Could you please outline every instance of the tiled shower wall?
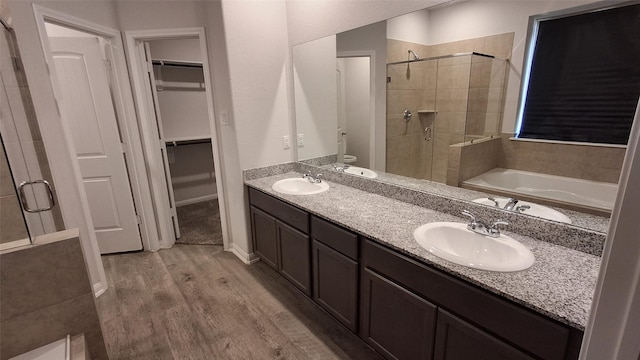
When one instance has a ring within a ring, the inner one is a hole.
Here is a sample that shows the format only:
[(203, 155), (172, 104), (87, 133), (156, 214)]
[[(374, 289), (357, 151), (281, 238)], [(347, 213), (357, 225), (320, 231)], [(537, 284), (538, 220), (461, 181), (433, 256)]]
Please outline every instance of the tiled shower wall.
[(503, 168), (514, 169), (589, 180), (613, 183), (618, 183), (623, 162), (627, 148), (622, 148), (551, 143), (520, 141), (508, 140), (514, 134), (504, 133), (501, 137), (501, 150), (498, 154), (497, 166)]
[[(449, 146), (464, 141), (465, 130), (479, 136), (494, 132), (500, 127), (502, 106), (487, 106), (489, 100), (502, 100), (505, 71), (499, 71), (494, 62), (488, 62), (479, 57), (463, 56), (438, 60), (388, 66), (390, 81), (387, 86), (387, 172), (446, 183), (447, 179)], [(479, 52), (506, 59), (510, 58), (514, 33), (499, 35), (428, 46), (391, 39), (388, 40), (388, 62), (407, 61), (408, 49), (414, 50), (421, 58), (448, 55), (463, 52)], [(402, 119), (402, 112), (408, 108), (414, 115), (408, 123)], [(431, 140), (425, 140), (425, 127), (432, 127)], [(438, 114), (417, 111), (436, 109)]]
[(0, 236), (0, 244), (13, 242), (14, 241), (28, 238), (27, 228), (22, 215), (18, 197), (17, 197), (4, 151), (4, 147), (0, 146)]

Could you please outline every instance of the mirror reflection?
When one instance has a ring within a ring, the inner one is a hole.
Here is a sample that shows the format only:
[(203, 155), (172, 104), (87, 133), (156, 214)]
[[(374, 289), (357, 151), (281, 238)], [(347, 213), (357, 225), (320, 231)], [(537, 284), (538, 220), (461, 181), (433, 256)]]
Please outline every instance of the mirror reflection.
[[(593, 2), (526, 1), (517, 3), (468, 1), (433, 7), (293, 47), (297, 133), (304, 136), (305, 142), (298, 152), (298, 160), (326, 166), (334, 170), (425, 189), (443, 184), (477, 191), (450, 191), (465, 200), (483, 202), (473, 196), (510, 198), (570, 213), (576, 211), (608, 217), (613, 204), (626, 147), (515, 140), (518, 101), (523, 71), (529, 17), (585, 5)], [(545, 217), (529, 208), (520, 206), (519, 213)]]

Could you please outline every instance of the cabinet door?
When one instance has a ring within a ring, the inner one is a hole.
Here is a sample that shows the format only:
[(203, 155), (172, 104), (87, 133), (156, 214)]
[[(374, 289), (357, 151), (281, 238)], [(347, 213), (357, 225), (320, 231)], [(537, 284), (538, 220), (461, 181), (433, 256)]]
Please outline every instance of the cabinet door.
[(313, 297), (316, 302), (351, 330), (355, 332), (357, 329), (357, 305), (358, 263), (333, 249), (315, 240), (312, 245), (313, 263), (314, 293)]
[(276, 221), (280, 254), (279, 272), (307, 295), (311, 297), (310, 243), (309, 236), (283, 223)]
[(431, 359), (433, 355), (433, 349), (437, 308), (432, 304), (385, 278), (365, 268), (362, 274), (362, 306), (361, 335), (363, 339), (379, 352), (389, 359)]
[(251, 207), (251, 218), (253, 238), (253, 244), (255, 252), (259, 255), (262, 261), (263, 261), (275, 269), (278, 269), (277, 233), (276, 228), (276, 219), (257, 208)]
[(438, 312), (438, 319), (434, 359), (439, 360), (465, 360), (469, 359), (482, 360), (524, 360), (533, 358), (502, 341), (464, 321), (440, 309)]

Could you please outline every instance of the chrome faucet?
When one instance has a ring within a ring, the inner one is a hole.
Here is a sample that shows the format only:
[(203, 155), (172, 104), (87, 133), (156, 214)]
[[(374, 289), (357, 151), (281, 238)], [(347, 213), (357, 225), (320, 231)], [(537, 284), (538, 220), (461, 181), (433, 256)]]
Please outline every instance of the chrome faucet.
[(302, 177), (305, 179), (306, 179), (311, 183), (321, 183), (322, 181), (322, 177), (323, 177), (321, 173), (316, 175), (315, 178), (310, 171), (307, 172), (303, 173)]
[(509, 198), (507, 201), (507, 202), (504, 207), (505, 210), (513, 211), (516, 207), (517, 204), (519, 200), (518, 200), (514, 198)]
[(502, 220), (498, 220), (494, 222), (489, 226), (482, 222), (478, 220), (474, 214), (467, 210), (463, 210), (462, 214), (470, 218), (471, 220), (467, 225), (467, 229), (476, 233), (487, 236), (496, 238), (500, 236), (500, 225), (506, 226), (510, 224)]
[(331, 165), (333, 166), (333, 167), (336, 171), (341, 172), (346, 172), (344, 171), (350, 167), (350, 165), (348, 164), (342, 164), (336, 163)]

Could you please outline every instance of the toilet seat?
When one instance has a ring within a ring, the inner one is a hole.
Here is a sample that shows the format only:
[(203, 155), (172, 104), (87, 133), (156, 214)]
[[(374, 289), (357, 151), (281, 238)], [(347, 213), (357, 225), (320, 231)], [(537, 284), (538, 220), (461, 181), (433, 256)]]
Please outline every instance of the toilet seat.
[(349, 155), (345, 154), (343, 157), (343, 163), (347, 164), (351, 164), (357, 162), (357, 157), (353, 155)]

